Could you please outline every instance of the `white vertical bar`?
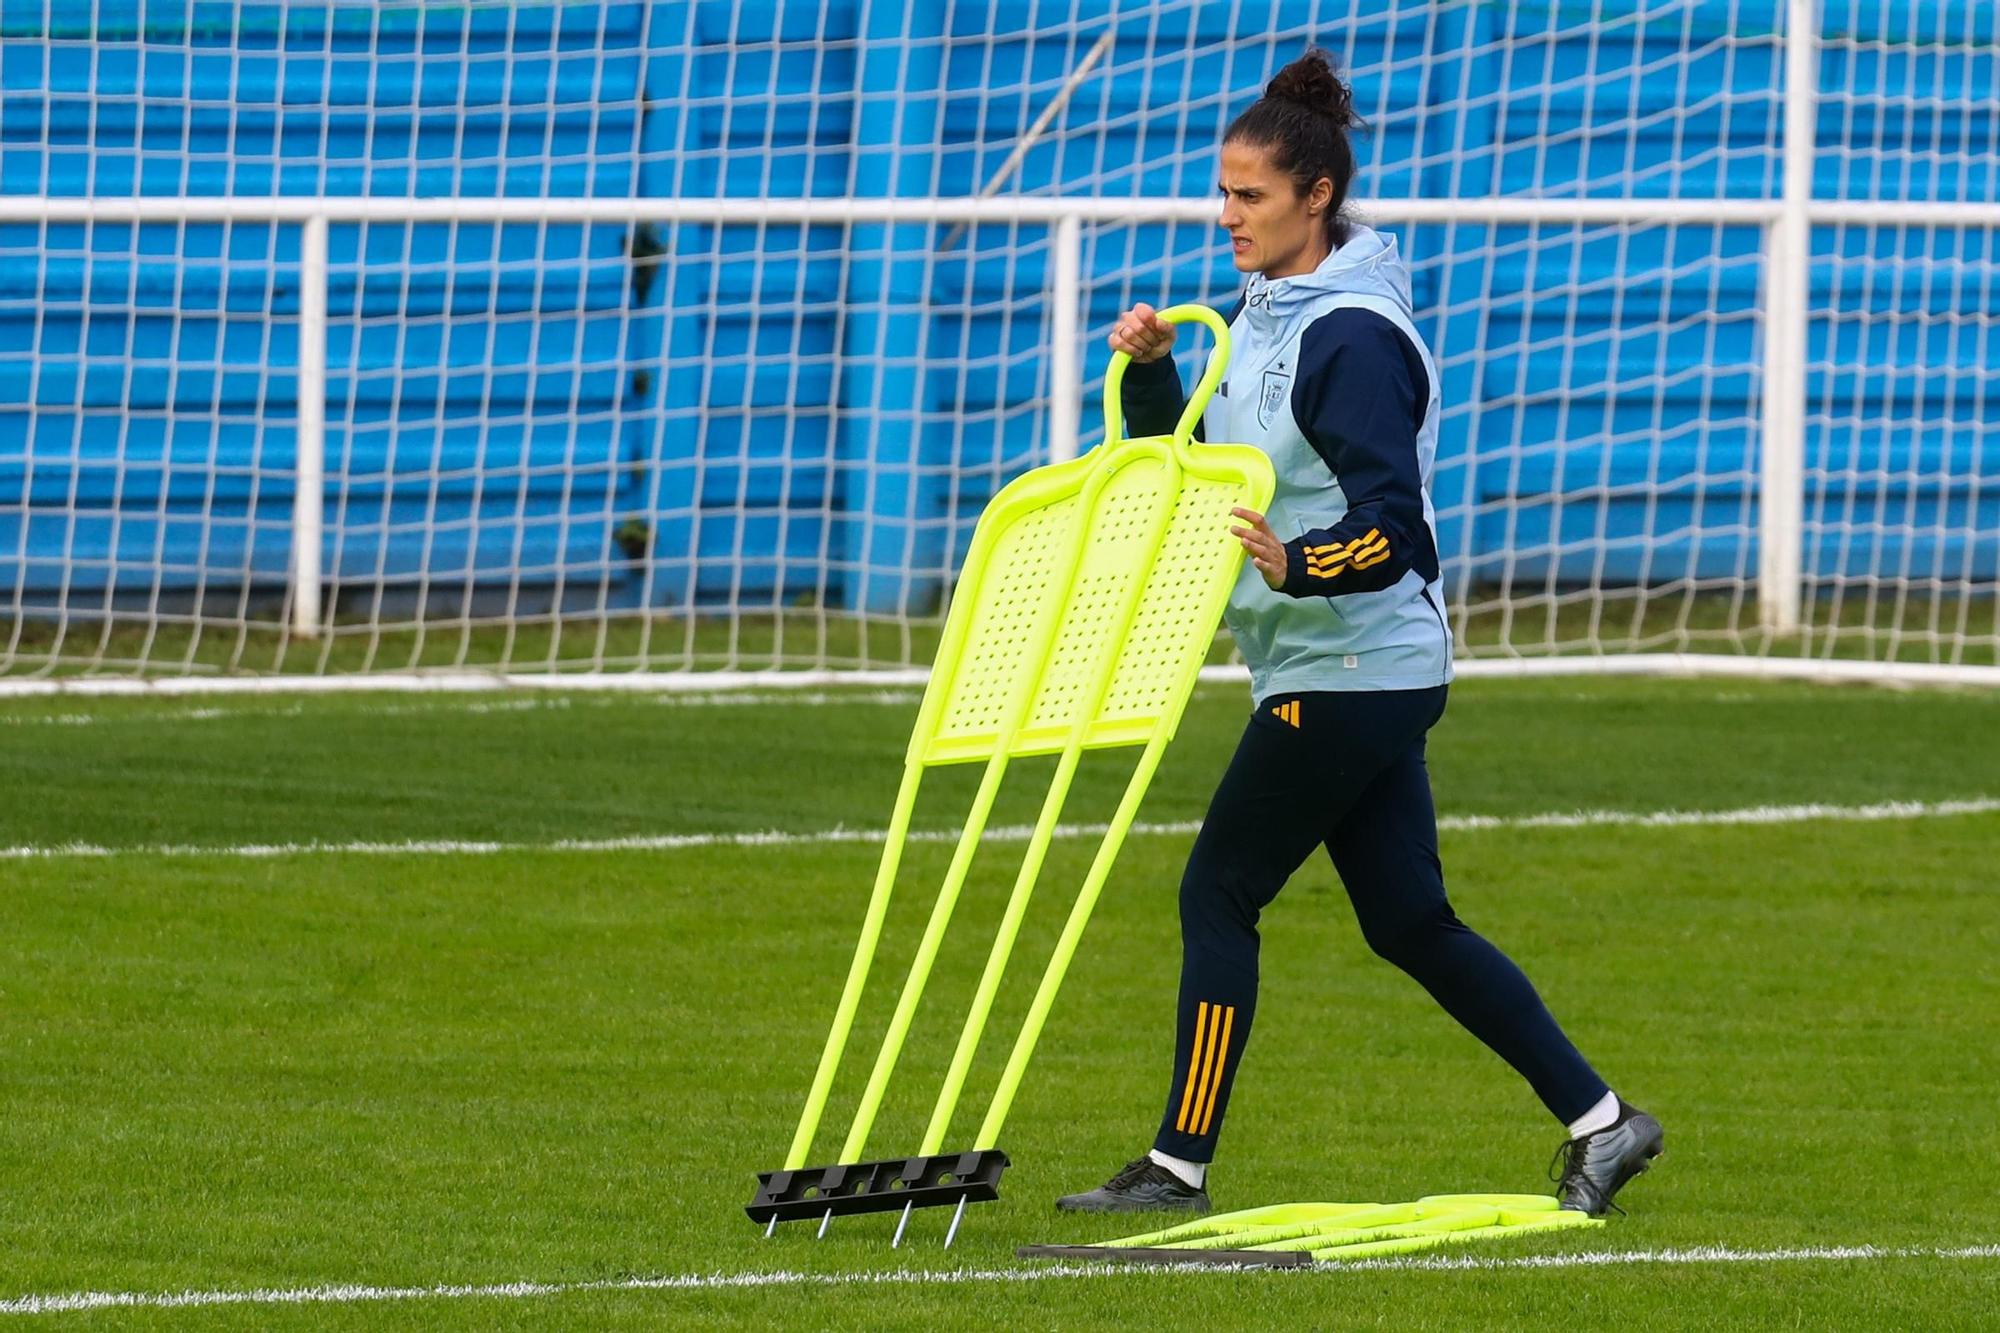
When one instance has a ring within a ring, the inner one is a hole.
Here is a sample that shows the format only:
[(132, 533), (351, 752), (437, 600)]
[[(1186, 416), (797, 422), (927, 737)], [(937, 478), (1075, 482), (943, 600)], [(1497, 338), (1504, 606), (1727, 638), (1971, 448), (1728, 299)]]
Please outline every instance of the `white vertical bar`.
[(1818, 19), (1818, 0), (1787, 0), (1782, 198), (1780, 214), (1765, 230), (1766, 304), (1759, 498), (1759, 619), (1764, 629), (1776, 633), (1794, 633), (1800, 628), (1802, 577), (1802, 528), (1809, 299), (1810, 219), (1815, 144)]
[(1077, 457), (1080, 418), (1082, 359), (1080, 341), (1081, 269), (1082, 228), (1080, 215), (1068, 212), (1056, 222), (1052, 242), (1053, 275), (1049, 297), (1051, 312), (1049, 461), (1066, 462)]
[(324, 494), (326, 314), (328, 273), (328, 220), (323, 212), (304, 219), (301, 236), (296, 465), (292, 527), (291, 596), (293, 634), (302, 638), (317, 638), (321, 628), (321, 552)]

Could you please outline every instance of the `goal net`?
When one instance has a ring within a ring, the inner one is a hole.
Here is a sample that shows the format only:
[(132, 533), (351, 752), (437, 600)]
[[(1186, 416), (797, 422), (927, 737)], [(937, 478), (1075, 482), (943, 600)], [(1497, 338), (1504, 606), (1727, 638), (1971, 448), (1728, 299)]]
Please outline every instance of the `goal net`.
[(1515, 669), (1649, 663), (1662, 654), (1983, 670), (1994, 665), (2000, 556), (2000, 24), (1991, 5), (1900, 0), (1101, 0), (956, 6), (866, 0), (422, 5), (54, 0), (0, 8), (0, 676), (207, 679), (454, 672), (669, 682), (743, 671), (921, 672), (981, 505), (1019, 471), (1098, 440), (1106, 329), (1133, 302), (1231, 304), (1240, 285), (1211, 222), (1218, 139), (1275, 70), (1313, 41), (1336, 54), (1364, 119), (1356, 215), (1398, 237), (1444, 383), (1435, 507), (1460, 658)]

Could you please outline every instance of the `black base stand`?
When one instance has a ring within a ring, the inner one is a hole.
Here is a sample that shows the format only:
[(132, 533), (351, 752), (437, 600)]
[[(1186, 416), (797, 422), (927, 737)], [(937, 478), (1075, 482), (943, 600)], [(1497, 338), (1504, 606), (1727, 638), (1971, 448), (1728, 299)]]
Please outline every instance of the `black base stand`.
[(758, 1173), (759, 1188), (745, 1211), (754, 1222), (781, 1221), (930, 1207), (998, 1199), (1000, 1176), (1010, 1162), (1003, 1150), (985, 1150)]

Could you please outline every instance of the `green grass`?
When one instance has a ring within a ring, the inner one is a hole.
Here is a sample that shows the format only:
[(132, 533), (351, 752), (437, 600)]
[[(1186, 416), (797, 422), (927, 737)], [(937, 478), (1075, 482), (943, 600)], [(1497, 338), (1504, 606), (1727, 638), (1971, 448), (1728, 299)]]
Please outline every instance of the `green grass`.
[[(1056, 1218), (1047, 1199), (1100, 1177), (1144, 1146), (1164, 1094), (1177, 949), (1173, 902), (1186, 836), (1134, 838), (1114, 874), (1002, 1141), (1015, 1158), (1001, 1204), (975, 1210), (949, 1256), (940, 1215), (916, 1219), (913, 1246), (889, 1252), (889, 1218), (837, 1220), (824, 1243), (796, 1229), (767, 1244), (741, 1214), (755, 1171), (782, 1157), (846, 965), (875, 853), (857, 844), (459, 855), (155, 855), (0, 859), (0, 1294), (618, 1279), (632, 1275), (1016, 1268), (1014, 1245), (1115, 1235), (1121, 1227)], [(1592, 1234), (1488, 1246), (1486, 1256), (1682, 1247), (1961, 1246), (2000, 1242), (2000, 1205), (1979, 1172), (2000, 1129), (2000, 904), (1992, 889), (2000, 815), (1862, 823), (1448, 832), (1442, 850), (1459, 913), (1513, 952), (1599, 1067), (1668, 1124), (1669, 1157), (1625, 1195), (1631, 1214)], [(596, 695), (9, 701), (0, 710), (0, 845), (178, 846), (476, 838), (514, 843), (691, 831), (878, 827), (885, 819), (915, 702), (905, 691), (831, 706), (768, 696), (730, 706)], [(1310, 1274), (1130, 1273), (1050, 1281), (573, 1292), (525, 1299), (119, 1311), (50, 1317), (122, 1326), (323, 1327), (1113, 1325), (1444, 1327), (1982, 1326), (2000, 1301), (2000, 1260), (1886, 1256), (1872, 1260)], [(2000, 797), (2000, 695), (1695, 682), (1551, 680), (1460, 685), (1430, 758), (1447, 815)], [(1524, 1086), (1361, 944), (1330, 868), (1312, 862), (1266, 916), (1263, 1001), (1214, 1181), (1218, 1205), (1538, 1188), (1557, 1134)], [(975, 873), (873, 1149), (914, 1146), (1020, 848), (1004, 843)], [(1144, 812), (1149, 821), (1197, 818), (1243, 717), (1237, 690), (1200, 692)], [(899, 974), (950, 847), (913, 846), (881, 976)], [(1034, 978), (1025, 966), (1007, 987), (953, 1138), (969, 1136)], [(1057, 843), (1022, 957), (1044, 956), (1091, 847)], [(866, 1004), (819, 1155), (830, 1153), (893, 997), (885, 986)], [(1069, 817), (1102, 817), (1129, 760), (1093, 756)], [(972, 775), (946, 771), (918, 807), (919, 827), (950, 824)], [(1029, 819), (1040, 765), (1022, 765), (996, 819)]]

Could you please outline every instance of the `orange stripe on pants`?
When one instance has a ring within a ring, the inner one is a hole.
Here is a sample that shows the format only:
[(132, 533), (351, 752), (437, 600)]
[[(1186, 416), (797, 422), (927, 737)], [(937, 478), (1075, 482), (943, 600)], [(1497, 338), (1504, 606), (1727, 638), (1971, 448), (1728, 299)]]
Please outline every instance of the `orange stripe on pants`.
[(1185, 1132), (1195, 1088), (1200, 1080), (1197, 1075), (1202, 1049), (1203, 1034), (1206, 1029), (1209, 1007), (1208, 1002), (1199, 1002), (1196, 1033), (1182, 1102), (1176, 1125), (1178, 1131)]
[[(1219, 1069), (1221, 1063), (1216, 1057), (1221, 1024), (1222, 1006), (1213, 1006), (1215, 1020), (1209, 1024), (1207, 1049), (1202, 1062), (1202, 1087), (1197, 1093), (1194, 1103), (1192, 1122), (1198, 1124), (1202, 1121), (1208, 1096), (1212, 1089), (1210, 1074), (1212, 1070)], [(1207, 1108), (1212, 1112), (1212, 1106)]]
[(1211, 1082), (1206, 1092), (1206, 1108), (1201, 1118), (1198, 1134), (1204, 1135), (1208, 1133), (1214, 1117), (1224, 1067), (1226, 1063), (1233, 1020), (1234, 1006), (1229, 1006), (1223, 1011), (1222, 1030), (1220, 1044), (1221, 1056), (1215, 1063), (1210, 1076)]

